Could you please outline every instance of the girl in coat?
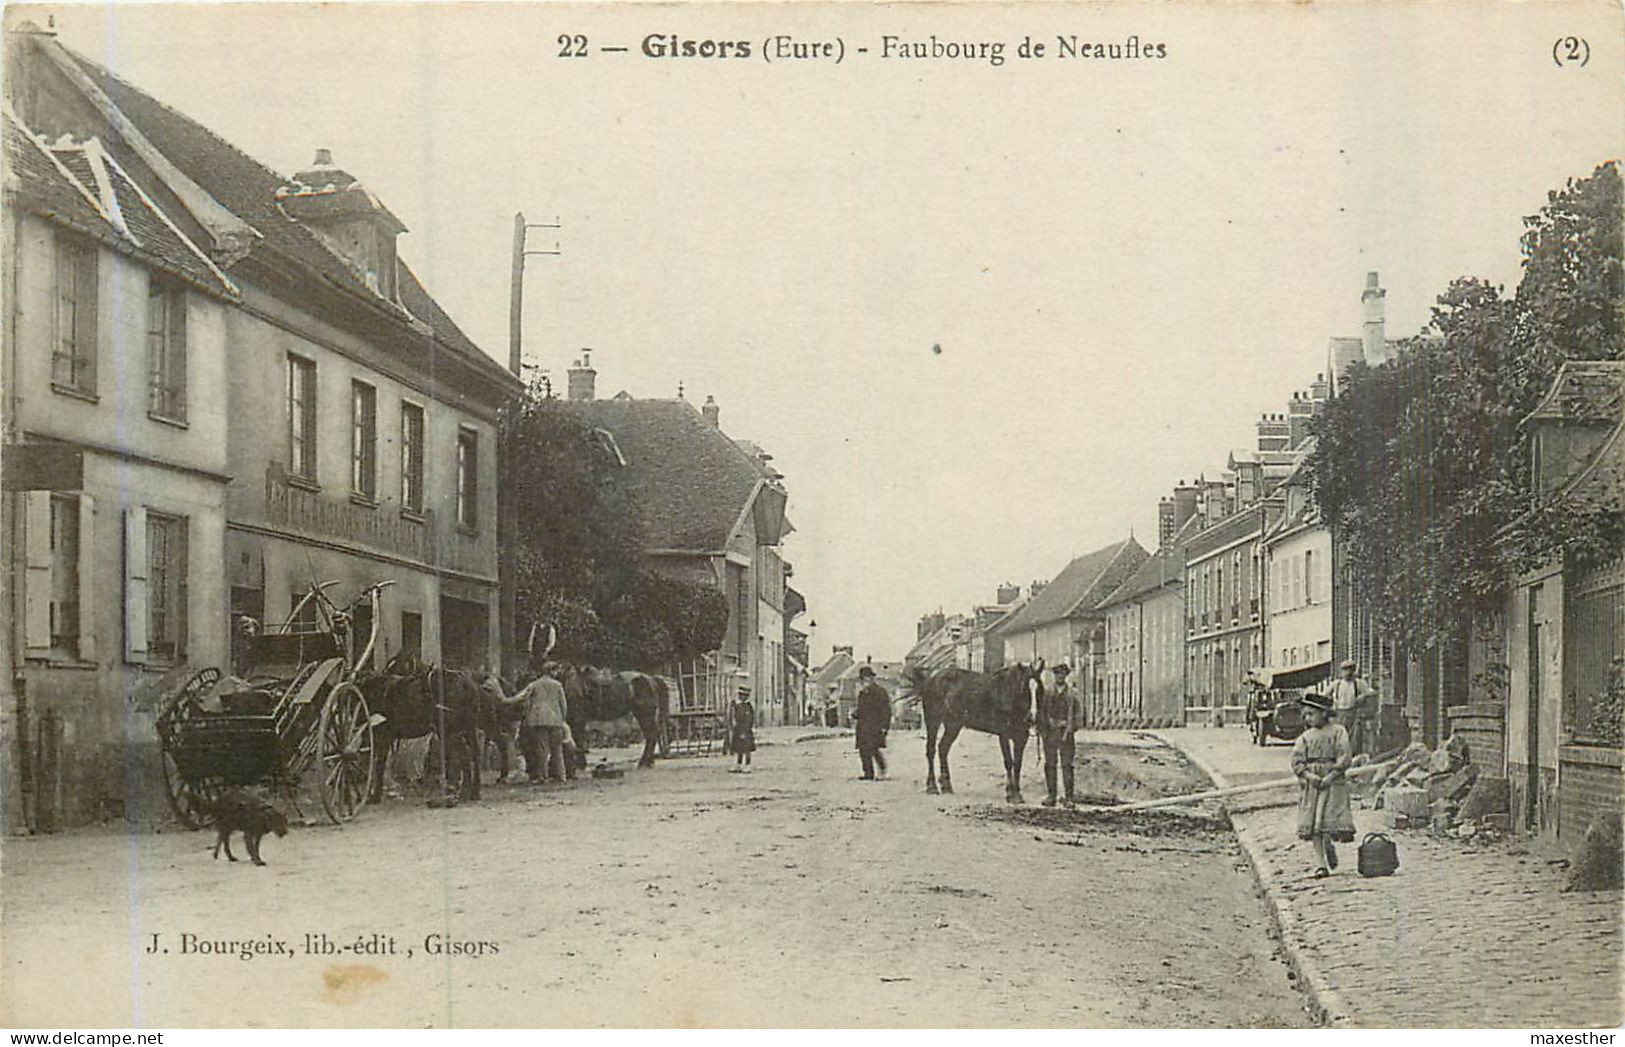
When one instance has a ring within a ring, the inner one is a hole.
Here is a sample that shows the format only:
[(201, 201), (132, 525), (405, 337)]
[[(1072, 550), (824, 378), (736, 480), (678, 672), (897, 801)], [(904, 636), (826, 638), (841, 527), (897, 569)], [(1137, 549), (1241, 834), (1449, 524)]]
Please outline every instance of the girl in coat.
[(756, 747), (754, 736), (754, 707), (751, 701), (751, 692), (748, 686), (741, 686), (736, 701), (732, 707), (730, 721), (730, 746), (736, 757), (736, 766), (733, 770), (738, 773), (749, 773), (752, 753)]
[(1311, 692), (1302, 699), (1308, 728), (1296, 740), (1292, 756), (1292, 768), (1301, 785), (1296, 828), (1299, 838), (1313, 840), (1317, 862), (1315, 878), (1325, 878), (1338, 865), (1338, 859), (1333, 841), (1350, 842), (1355, 837), (1348, 782), (1345, 776), (1352, 758), (1352, 749), (1346, 727), (1331, 721), (1331, 701), (1325, 696)]

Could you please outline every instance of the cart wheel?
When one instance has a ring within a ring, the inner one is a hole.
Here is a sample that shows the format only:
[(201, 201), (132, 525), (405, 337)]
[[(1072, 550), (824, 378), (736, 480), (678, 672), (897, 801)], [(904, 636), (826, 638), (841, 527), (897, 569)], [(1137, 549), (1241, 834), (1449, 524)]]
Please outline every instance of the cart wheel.
[(323, 704), (316, 742), (316, 764), (319, 776), (318, 782), (323, 808), (334, 823), (341, 823), (353, 819), (367, 801), (375, 772), (373, 730), (364, 695), (353, 683), (341, 683), (332, 690)]
[(204, 828), (213, 823), (215, 804), (226, 788), (225, 782), (215, 776), (189, 780), (181, 774), (174, 758), (168, 747), (164, 747), (161, 757), (164, 782), (169, 806), (179, 822), (188, 829), (195, 830)]

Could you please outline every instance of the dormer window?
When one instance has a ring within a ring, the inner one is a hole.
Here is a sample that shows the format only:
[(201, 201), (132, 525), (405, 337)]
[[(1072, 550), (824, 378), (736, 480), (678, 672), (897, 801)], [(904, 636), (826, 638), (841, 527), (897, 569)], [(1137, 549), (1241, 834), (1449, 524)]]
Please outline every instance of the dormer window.
[(276, 198), (286, 214), (311, 230), (371, 291), (397, 305), (399, 290), (396, 238), (406, 227), (351, 174), (335, 164), (330, 149), (318, 149), (312, 165), (294, 175), (292, 179), (277, 190)]

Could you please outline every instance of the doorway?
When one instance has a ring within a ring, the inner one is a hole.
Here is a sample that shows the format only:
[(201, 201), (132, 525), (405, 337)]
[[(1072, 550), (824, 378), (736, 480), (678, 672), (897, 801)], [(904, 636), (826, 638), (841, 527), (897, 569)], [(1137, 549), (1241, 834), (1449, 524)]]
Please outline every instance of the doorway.
[(1537, 830), (1539, 826), (1539, 800), (1541, 784), (1540, 751), (1540, 727), (1544, 660), (1542, 656), (1544, 647), (1540, 605), (1543, 585), (1535, 584), (1529, 588), (1527, 606), (1527, 673), (1525, 817), (1525, 829)]

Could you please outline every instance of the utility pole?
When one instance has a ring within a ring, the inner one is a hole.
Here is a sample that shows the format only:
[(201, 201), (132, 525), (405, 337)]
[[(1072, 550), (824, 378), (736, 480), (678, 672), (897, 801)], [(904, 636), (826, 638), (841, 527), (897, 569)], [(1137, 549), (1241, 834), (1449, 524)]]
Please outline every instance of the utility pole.
[[(499, 508), (498, 528), (500, 584), (501, 650), (505, 671), (514, 674), (520, 661), (517, 643), (517, 581), (518, 503), (517, 494), (503, 484), (498, 487)], [(560, 256), (563, 252), (557, 239), (552, 249), (527, 250), (527, 235), (530, 229), (562, 229), (562, 221), (556, 217), (552, 223), (527, 223), (522, 212), (514, 215), (511, 263), (509, 346), (509, 370), (518, 378), (522, 378), (522, 343), (523, 281), (526, 256), (535, 255)]]

